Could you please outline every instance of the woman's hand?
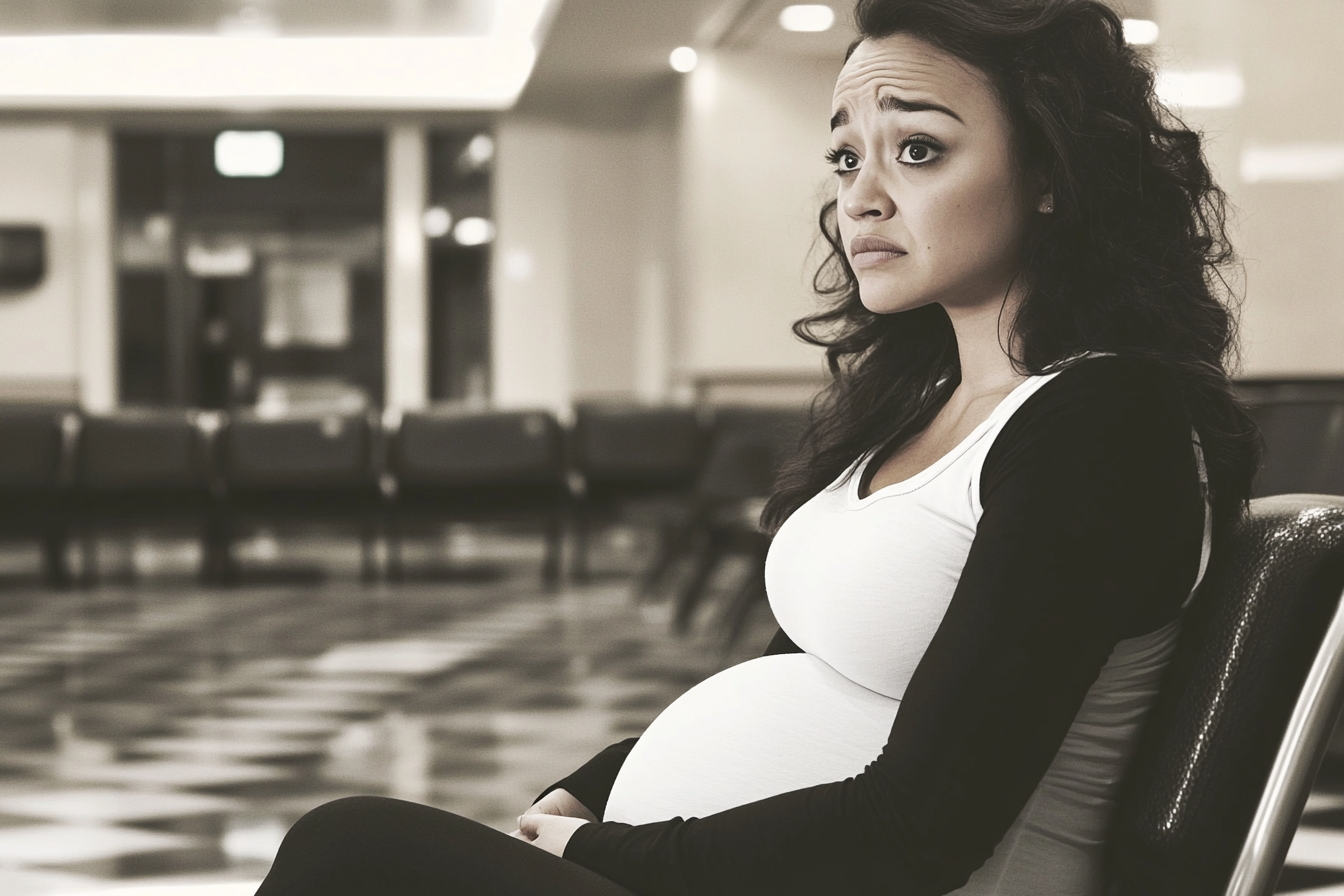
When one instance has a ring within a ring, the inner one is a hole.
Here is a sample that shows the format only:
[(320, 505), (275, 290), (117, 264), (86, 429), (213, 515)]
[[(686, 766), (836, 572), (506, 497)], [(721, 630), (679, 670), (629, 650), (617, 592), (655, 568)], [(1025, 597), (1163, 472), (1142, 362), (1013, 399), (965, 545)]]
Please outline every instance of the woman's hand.
[(579, 827), (590, 822), (586, 819), (545, 814), (525, 814), (519, 818), (519, 831), (516, 836), (559, 857), (563, 857), (565, 848), (575, 830)]
[(523, 814), (534, 814), (553, 815), (581, 819), (595, 823), (598, 819), (593, 813), (566, 790), (562, 788), (557, 788), (544, 796)]

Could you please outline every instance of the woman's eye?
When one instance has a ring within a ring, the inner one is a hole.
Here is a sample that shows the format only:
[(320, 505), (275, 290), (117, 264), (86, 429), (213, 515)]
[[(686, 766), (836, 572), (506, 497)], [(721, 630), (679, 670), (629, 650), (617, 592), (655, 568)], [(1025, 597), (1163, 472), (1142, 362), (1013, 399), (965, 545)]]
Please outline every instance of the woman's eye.
[(841, 150), (832, 152), (829, 159), (835, 167), (837, 173), (849, 173), (857, 170), (859, 166), (859, 158), (855, 152), (848, 150)]
[(903, 163), (915, 165), (924, 164), (936, 159), (940, 152), (938, 148), (924, 142), (913, 141), (903, 144), (897, 160)]

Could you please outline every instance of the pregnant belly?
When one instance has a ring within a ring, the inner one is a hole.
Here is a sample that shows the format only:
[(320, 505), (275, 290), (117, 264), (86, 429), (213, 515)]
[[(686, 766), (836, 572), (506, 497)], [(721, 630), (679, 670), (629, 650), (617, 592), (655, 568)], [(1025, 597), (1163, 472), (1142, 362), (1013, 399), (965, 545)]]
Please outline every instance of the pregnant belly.
[(818, 659), (805, 653), (758, 658), (720, 672), (685, 693), (654, 720), (627, 758), (610, 793), (604, 820), (640, 824), (676, 817), (700, 817), (780, 793), (854, 776), (881, 753), (900, 703), (855, 684)]

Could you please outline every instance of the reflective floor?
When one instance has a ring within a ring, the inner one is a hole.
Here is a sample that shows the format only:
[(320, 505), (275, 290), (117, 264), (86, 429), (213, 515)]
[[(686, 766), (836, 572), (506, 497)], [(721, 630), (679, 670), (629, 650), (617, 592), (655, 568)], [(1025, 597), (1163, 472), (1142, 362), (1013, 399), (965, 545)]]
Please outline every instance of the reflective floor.
[[(391, 795), (447, 808), (506, 831), (539, 791), (612, 741), (637, 733), (678, 694), (710, 673), (760, 652), (775, 628), (762, 606), (736, 646), (724, 648), (711, 600), (689, 638), (670, 637), (666, 605), (633, 601), (629, 584), (647, 546), (637, 532), (616, 530), (594, 544), (593, 583), (546, 592), (538, 580), (540, 545), (526, 536), (453, 530), (407, 554), (415, 580), (399, 585), (360, 585), (356, 545), (326, 536), (289, 538), (263, 532), (243, 549), (248, 584), (228, 590), (204, 590), (191, 583), (192, 545), (163, 538), (100, 542), (98, 562), (104, 585), (63, 594), (44, 590), (32, 577), (36, 559), (0, 545), (0, 895), (128, 893), (129, 886), (182, 882), (214, 896), (244, 896), (264, 873), (285, 830), (305, 811), (332, 798), (358, 793)], [(1344, 754), (1329, 758), (1290, 855), (1280, 892), (1344, 894)], [(715, 584), (716, 593), (729, 594), (746, 568), (729, 564)]]
[[(309, 568), (254, 569), (248, 585), (204, 591), (189, 582), (191, 548), (143, 541), (100, 545), (99, 569), (114, 580), (138, 570), (138, 582), (114, 582), (86, 591), (51, 593), (17, 573), (0, 585), (0, 895), (102, 892), (113, 886), (166, 881), (238, 882), (232, 894), (263, 875), (287, 826), (307, 810), (333, 797), (362, 793), (385, 794), (445, 807), (506, 831), (542, 788), (587, 760), (604, 745), (639, 731), (684, 689), (727, 664), (760, 652), (774, 630), (766, 607), (732, 650), (725, 650), (712, 625), (713, 605), (696, 635), (669, 637), (666, 607), (631, 601), (629, 572), (636, 568), (642, 543), (629, 533), (596, 544), (593, 583), (548, 593), (539, 585), (539, 547), (524, 538), (474, 538), (464, 553), (461, 532), (450, 533), (439, 558), (459, 572), (399, 585), (360, 585), (349, 557), (355, 545), (267, 537)], [(742, 569), (725, 567), (720, 586), (727, 589)], [(326, 551), (328, 569), (312, 569)]]

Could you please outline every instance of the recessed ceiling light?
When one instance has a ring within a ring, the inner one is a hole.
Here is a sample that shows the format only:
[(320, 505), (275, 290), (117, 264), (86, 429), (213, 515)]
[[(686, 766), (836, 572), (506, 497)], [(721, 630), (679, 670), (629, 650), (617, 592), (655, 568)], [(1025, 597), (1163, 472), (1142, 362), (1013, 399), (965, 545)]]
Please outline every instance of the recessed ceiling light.
[(835, 20), (835, 13), (831, 7), (821, 4), (790, 5), (781, 11), (779, 18), (781, 27), (788, 31), (799, 32), (824, 32), (831, 28)]
[(1151, 45), (1159, 39), (1160, 30), (1156, 22), (1144, 19), (1127, 19), (1123, 19), (1123, 34), (1125, 42), (1132, 45)]
[(223, 131), (217, 135), (214, 146), (215, 166), (218, 173), (226, 177), (270, 177), (279, 173), (283, 166), (284, 156), (284, 145), (282, 136), (274, 131)]
[(426, 236), (433, 238), (441, 237), (448, 233), (452, 225), (452, 216), (448, 209), (441, 206), (435, 206), (427, 209), (422, 216), (422, 228)]
[(453, 229), (453, 236), (457, 243), (464, 246), (474, 246), (486, 244), (492, 241), (495, 235), (495, 226), (491, 221), (478, 217), (462, 218)]
[(694, 70), (698, 63), (698, 54), (692, 47), (682, 46), (673, 50), (669, 57), (669, 63), (674, 70), (681, 73), (688, 73)]

